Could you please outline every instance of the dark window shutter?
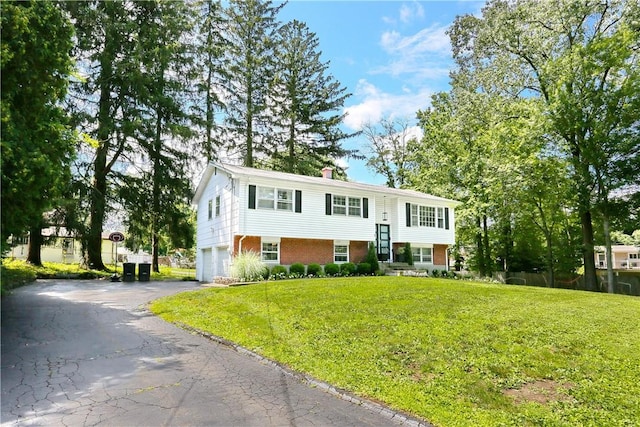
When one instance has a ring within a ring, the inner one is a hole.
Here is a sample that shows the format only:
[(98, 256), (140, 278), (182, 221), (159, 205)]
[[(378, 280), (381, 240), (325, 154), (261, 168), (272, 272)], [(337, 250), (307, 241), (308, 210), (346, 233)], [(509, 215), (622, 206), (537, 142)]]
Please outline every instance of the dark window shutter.
[(364, 198), (362, 199), (363, 209), (363, 218), (368, 218), (368, 198)]
[(331, 215), (332, 213), (332, 195), (328, 193), (326, 193), (325, 198), (326, 205), (325, 207), (325, 211), (326, 215)]
[(406, 203), (406, 226), (409, 227), (411, 226), (411, 205), (410, 203)]
[(248, 205), (249, 209), (256, 209), (256, 186), (254, 185), (249, 185), (249, 201)]
[(296, 190), (295, 193), (295, 212), (297, 213), (301, 213), (302, 211), (302, 194), (300, 190)]
[(445, 229), (449, 230), (449, 208), (445, 207), (444, 211), (445, 219)]

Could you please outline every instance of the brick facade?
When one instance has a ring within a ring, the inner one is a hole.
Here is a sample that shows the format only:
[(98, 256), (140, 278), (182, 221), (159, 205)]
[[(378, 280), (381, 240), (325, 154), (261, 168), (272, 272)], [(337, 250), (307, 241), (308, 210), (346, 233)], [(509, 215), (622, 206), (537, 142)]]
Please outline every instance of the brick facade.
[(447, 263), (447, 245), (440, 245), (437, 244), (433, 245), (433, 264), (436, 265), (446, 265)]
[[(313, 263), (317, 263), (322, 265), (334, 262), (334, 241), (321, 239), (305, 239), (281, 238), (280, 243), (280, 264), (285, 265), (290, 265), (298, 262), (307, 265)], [(360, 263), (365, 259), (368, 249), (368, 242), (362, 241), (351, 241), (349, 249), (349, 261), (355, 263)], [(242, 241), (242, 251), (253, 251), (261, 254), (261, 237), (257, 236), (246, 236)], [(235, 235), (234, 240), (234, 256), (238, 253), (242, 236)]]

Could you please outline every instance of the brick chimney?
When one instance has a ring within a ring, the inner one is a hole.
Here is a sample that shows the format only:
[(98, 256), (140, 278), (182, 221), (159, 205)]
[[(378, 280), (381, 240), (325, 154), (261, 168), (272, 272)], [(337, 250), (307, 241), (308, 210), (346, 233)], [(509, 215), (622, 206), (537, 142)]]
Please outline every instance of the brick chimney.
[(326, 179), (332, 179), (332, 175), (333, 169), (329, 167), (324, 167), (322, 170), (322, 177)]

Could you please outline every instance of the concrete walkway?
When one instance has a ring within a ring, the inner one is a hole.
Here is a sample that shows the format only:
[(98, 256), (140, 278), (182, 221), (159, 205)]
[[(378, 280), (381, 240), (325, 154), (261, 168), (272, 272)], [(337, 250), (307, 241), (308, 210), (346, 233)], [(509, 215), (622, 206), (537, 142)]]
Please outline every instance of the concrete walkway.
[(346, 396), (342, 398), (299, 381), (285, 370), (245, 353), (169, 324), (151, 314), (145, 307), (146, 303), (159, 297), (200, 287), (192, 282), (113, 283), (104, 281), (39, 281), (34, 284), (16, 290), (2, 301), (1, 398), (2, 426), (27, 425), (73, 426), (355, 426), (420, 425), (417, 421), (395, 413), (379, 405)]

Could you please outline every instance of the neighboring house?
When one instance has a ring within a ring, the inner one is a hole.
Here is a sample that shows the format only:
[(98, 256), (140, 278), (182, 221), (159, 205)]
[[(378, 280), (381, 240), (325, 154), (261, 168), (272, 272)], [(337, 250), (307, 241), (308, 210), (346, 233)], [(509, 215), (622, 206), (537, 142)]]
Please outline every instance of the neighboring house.
[(212, 281), (215, 276), (228, 276), (229, 263), (234, 255), (249, 250), (257, 252), (268, 265), (290, 265), (297, 262), (325, 264), (329, 263), (362, 262), (366, 256), (369, 242), (375, 242), (379, 259), (383, 261), (391, 260), (409, 242), (412, 248), (416, 268), (448, 269), (448, 247), (455, 242), (455, 208), (459, 202), (410, 190), (403, 190), (331, 179), (332, 169), (324, 168), (321, 177), (311, 177), (223, 164), (210, 163), (206, 169), (196, 191), (193, 202), (197, 207), (197, 229), (196, 278), (201, 281)]
[[(80, 264), (82, 261), (81, 242), (74, 234), (63, 227), (52, 227), (42, 228), (42, 234), (45, 240), (41, 248), (41, 258), (42, 262), (51, 262), (69, 264)], [(116, 250), (115, 244), (108, 239), (110, 233), (106, 232), (102, 234), (102, 243), (101, 247), (102, 255), (102, 259), (105, 264), (115, 264)], [(14, 240), (9, 256), (18, 259), (27, 260), (29, 239), (28, 235)], [(118, 256), (118, 262), (122, 262), (130, 252), (125, 248), (123, 243), (119, 243), (117, 248)]]
[[(640, 248), (628, 245), (612, 245), (613, 269), (640, 269)], [(603, 269), (607, 268), (605, 247), (601, 246), (597, 246), (595, 249), (595, 258), (596, 268)]]

